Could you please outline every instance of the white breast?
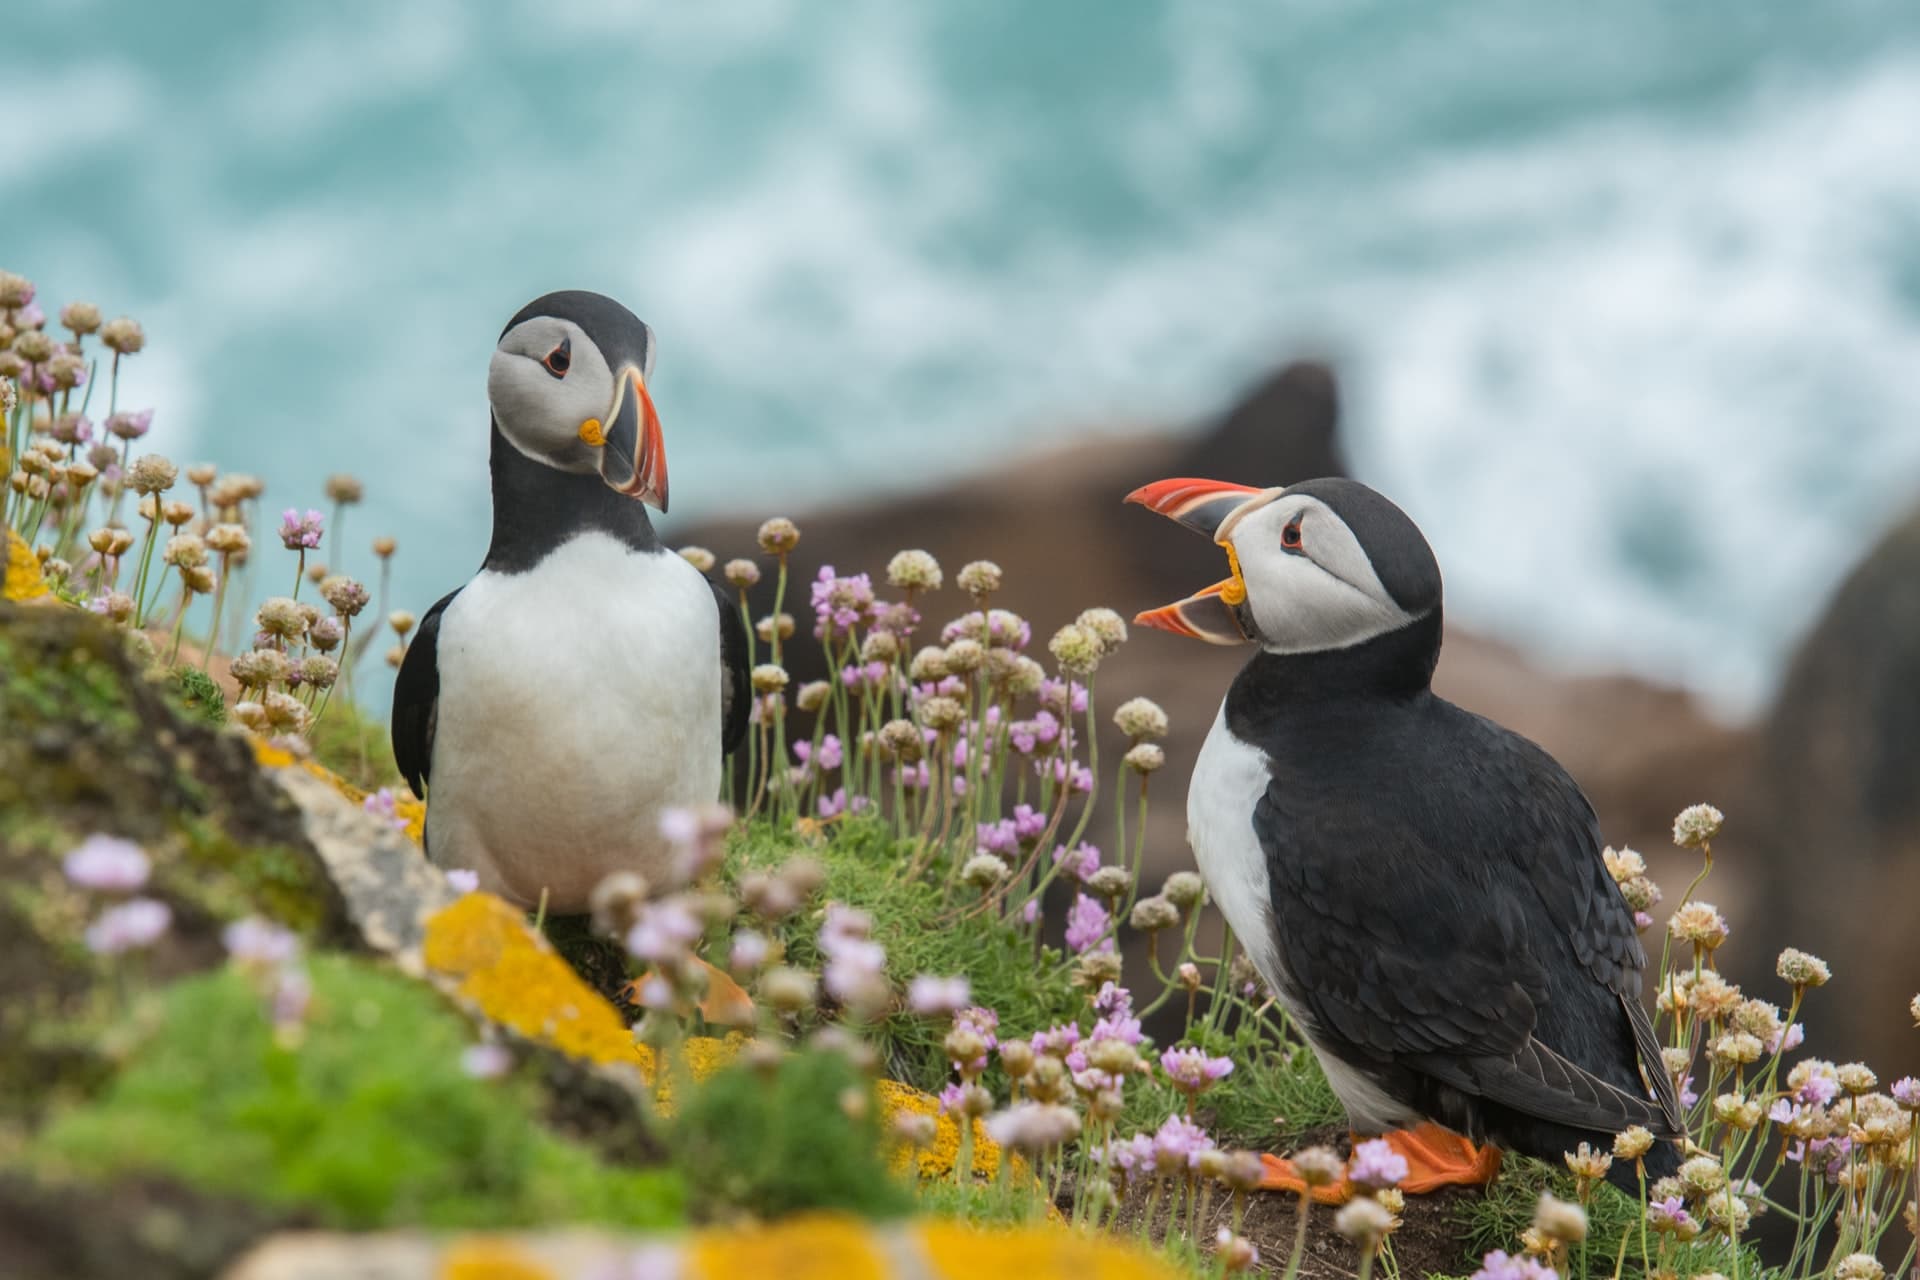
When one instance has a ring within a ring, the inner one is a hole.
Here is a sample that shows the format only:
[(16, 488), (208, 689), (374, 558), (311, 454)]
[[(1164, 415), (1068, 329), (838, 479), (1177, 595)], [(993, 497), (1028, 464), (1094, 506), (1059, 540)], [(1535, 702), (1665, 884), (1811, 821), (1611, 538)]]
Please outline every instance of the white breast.
[(665, 808), (712, 802), (721, 779), (721, 667), (717, 605), (706, 579), (675, 553), (637, 553), (611, 537), (594, 532), (571, 540), (527, 573), (480, 573), (442, 615), (437, 654), (440, 688), (428, 806), (428, 845), (436, 864), (479, 871), (483, 887), (530, 906), (547, 890), (551, 911), (582, 911), (593, 886), (614, 870), (632, 869), (659, 881), (671, 852), (656, 829)]
[(1252, 825), (1255, 807), (1272, 782), (1265, 753), (1236, 737), (1228, 727), (1224, 702), (1196, 762), (1188, 797), (1189, 841), (1212, 896), (1254, 964), (1309, 1043), (1356, 1130), (1381, 1133), (1417, 1118), (1356, 1070), (1320, 1047), (1285, 966), (1271, 912), (1270, 883), (1265, 852)]

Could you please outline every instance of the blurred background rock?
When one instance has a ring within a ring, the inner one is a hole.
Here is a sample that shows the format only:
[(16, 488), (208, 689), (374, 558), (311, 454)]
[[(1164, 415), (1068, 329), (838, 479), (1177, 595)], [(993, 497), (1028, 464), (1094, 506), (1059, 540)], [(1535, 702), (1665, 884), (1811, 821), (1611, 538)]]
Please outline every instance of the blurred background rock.
[[(135, 0), (18, 0), (9, 6), (0, 256), (56, 302), (81, 297), (144, 321), (150, 347), (128, 372), (122, 405), (156, 407), (154, 448), (266, 476), (273, 503), (321, 506), (324, 474), (360, 473), (369, 502), (348, 513), (349, 571), (371, 575), (370, 536), (395, 534), (398, 599), (420, 609), (471, 572), (486, 544), (483, 369), (502, 317), (547, 288), (593, 286), (626, 299), (661, 335), (657, 390), (674, 478), (668, 537), (736, 555), (763, 514), (803, 516), (802, 564), (878, 569), (898, 546), (1005, 565), (1008, 603), (1045, 630), (1088, 603), (1145, 608), (1219, 575), (1212, 549), (1117, 502), (1137, 482), (1185, 471), (1270, 483), (1343, 469), (1389, 492), (1430, 534), (1448, 577), (1444, 692), (1541, 740), (1591, 792), (1609, 840), (1659, 855), (1673, 810), (1712, 798), (1731, 816), (1711, 894), (1735, 921), (1726, 963), (1752, 979), (1787, 941), (1827, 954), (1839, 976), (1811, 1016), (1848, 1022), (1842, 1042), (1892, 1071), (1913, 1060), (1901, 1008), (1920, 978), (1912, 918), (1920, 890), (1920, 311), (1920, 8), (1895, 0), (1689, 10), (1646, 0), (1575, 12), (1504, 0), (1468, 6), (1142, 4), (666, 4), (148, 5)], [(1102, 685), (1159, 697), (1177, 725), (1154, 831), (1158, 866), (1182, 862), (1179, 786), (1238, 656), (1137, 636)], [(1672, 857), (1655, 868), (1676, 895), (1691, 864)]]

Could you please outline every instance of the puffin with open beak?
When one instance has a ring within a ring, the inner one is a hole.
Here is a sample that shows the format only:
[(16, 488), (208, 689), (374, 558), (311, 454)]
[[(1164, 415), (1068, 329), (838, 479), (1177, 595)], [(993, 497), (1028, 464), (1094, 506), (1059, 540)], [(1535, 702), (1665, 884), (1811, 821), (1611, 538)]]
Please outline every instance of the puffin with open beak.
[(660, 824), (667, 809), (711, 804), (719, 798), (724, 757), (745, 735), (750, 701), (744, 624), (719, 588), (659, 539), (645, 508), (668, 509), (668, 474), (661, 425), (648, 387), (656, 352), (652, 331), (620, 303), (599, 294), (566, 290), (535, 299), (511, 318), (493, 350), (489, 378), (493, 538), (478, 575), (428, 610), (402, 663), (393, 695), (392, 739), (396, 762), (415, 793), (429, 800), (425, 832), (429, 858), (441, 867), (473, 869), (482, 888), (529, 907), (544, 900), (556, 914), (585, 911), (594, 886), (614, 871), (634, 870), (658, 884), (670, 875), (673, 849)]
[[(1140, 488), (1129, 499), (1210, 538), (1225, 551), (1231, 577), (1178, 603), (1138, 615), (1139, 624), (1218, 644), (1253, 644), (1257, 650), (1232, 684), (1195, 765), (1188, 800), (1189, 839), (1200, 869), (1235, 934), (1312, 1049), (1358, 1134), (1382, 1134), (1409, 1162), (1408, 1191), (1490, 1181), (1504, 1147), (1555, 1162), (1583, 1141), (1604, 1147), (1635, 1124), (1659, 1138), (1645, 1159), (1650, 1179), (1678, 1168), (1679, 1106), (1640, 996), (1645, 961), (1631, 910), (1605, 868), (1593, 809), (1564, 769), (1532, 742), (1435, 695), (1429, 686), (1442, 642), (1442, 581), (1436, 558), (1415, 523), (1385, 497), (1358, 482), (1327, 478), (1267, 489), (1179, 478)], [(1269, 1156), (1266, 1186), (1302, 1191), (1290, 1162)], [(1609, 1175), (1631, 1188), (1636, 1169), (1622, 1160)], [(1335, 1202), (1353, 1193), (1341, 1183), (1314, 1195)]]

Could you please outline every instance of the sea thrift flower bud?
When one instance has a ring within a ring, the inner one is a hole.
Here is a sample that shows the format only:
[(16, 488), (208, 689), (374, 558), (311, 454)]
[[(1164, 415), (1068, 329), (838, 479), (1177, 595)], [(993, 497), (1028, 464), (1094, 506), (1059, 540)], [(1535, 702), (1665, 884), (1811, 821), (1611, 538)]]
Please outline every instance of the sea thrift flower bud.
[(340, 644), (344, 635), (342, 624), (338, 618), (326, 617), (308, 626), (307, 641), (317, 650), (323, 653), (330, 652)]
[(57, 349), (57, 345), (51, 337), (40, 331), (30, 329), (18, 333), (13, 342), (13, 350), (30, 364), (40, 365), (49, 360)]
[[(1824, 960), (1796, 948), (1786, 948), (1780, 954), (1777, 960), (1776, 970), (1779, 977), (1796, 988), (1813, 988), (1822, 986), (1831, 978), (1831, 969)], [(1920, 1011), (1916, 1011), (1916, 1020), (1920, 1020)], [(1916, 1005), (1920, 1005), (1920, 997), (1916, 997)]]
[(1049, 642), (1049, 650), (1063, 672), (1075, 677), (1084, 677), (1093, 673), (1098, 667), (1103, 651), (1099, 640), (1092, 632), (1077, 624), (1069, 624), (1059, 629)]
[(223, 555), (229, 555), (246, 552), (250, 547), (250, 538), (245, 528), (239, 524), (224, 523), (214, 525), (205, 536), (206, 545), (212, 550)]
[(215, 465), (210, 463), (188, 465), (185, 473), (189, 483), (199, 488), (204, 488), (211, 485), (217, 476), (217, 469)]
[(1022, 655), (1015, 660), (1012, 673), (1007, 682), (1007, 686), (1010, 692), (1017, 696), (1030, 696), (1037, 692), (1045, 682), (1045, 670), (1036, 660)]
[(1323, 1146), (1312, 1146), (1295, 1154), (1292, 1161), (1296, 1173), (1304, 1185), (1310, 1188), (1332, 1185), (1342, 1173), (1345, 1163), (1331, 1150)]
[(1596, 1182), (1605, 1176), (1612, 1164), (1612, 1157), (1604, 1152), (1596, 1152), (1589, 1143), (1582, 1142), (1575, 1151), (1564, 1153), (1564, 1160), (1569, 1170), (1576, 1178), (1588, 1183)]
[(1124, 621), (1119, 614), (1109, 608), (1092, 608), (1081, 612), (1076, 624), (1093, 636), (1100, 646), (1101, 656), (1110, 656), (1126, 641), (1128, 632)]
[(1853, 1062), (1838, 1066), (1836, 1074), (1842, 1088), (1849, 1094), (1857, 1097), (1873, 1090), (1878, 1082), (1874, 1072), (1863, 1063)]
[(1651, 1148), (1653, 1140), (1650, 1131), (1642, 1126), (1634, 1125), (1616, 1135), (1613, 1146), (1613, 1153), (1616, 1158), (1627, 1160), (1637, 1160), (1643, 1157)]
[(197, 567), (206, 563), (208, 554), (205, 542), (197, 535), (183, 534), (169, 538), (163, 549), (162, 556), (163, 563), (183, 568)]
[(998, 565), (990, 561), (981, 560), (968, 563), (958, 572), (957, 585), (978, 602), (1001, 588), (1003, 580), (1002, 571)]
[(178, 527), (193, 519), (195, 513), (191, 505), (185, 502), (175, 500), (166, 502), (161, 508), (162, 518), (171, 526)]
[(149, 431), (154, 410), (148, 409), (139, 411), (124, 411), (113, 414), (106, 421), (105, 425), (107, 432), (116, 438), (129, 441), (141, 438)]
[(1030, 1042), (1023, 1040), (1010, 1040), (1001, 1042), (999, 1049), (1001, 1064), (1010, 1080), (1023, 1080), (1033, 1069), (1036, 1056)]
[(961, 870), (961, 879), (967, 884), (985, 890), (993, 887), (1008, 876), (1008, 867), (1000, 859), (990, 854), (976, 854), (967, 860)]
[(285, 680), (287, 673), (287, 661), (284, 655), (274, 649), (257, 649), (235, 656), (231, 664), (231, 672), (235, 680), (244, 687), (258, 689)]
[(900, 645), (898, 637), (890, 632), (874, 631), (864, 639), (861, 649), (861, 658), (863, 662), (891, 665), (899, 655)]
[(36, 292), (34, 284), (26, 278), (11, 272), (0, 270), (0, 309), (9, 310), (17, 310), (27, 307), (32, 301)]
[(1579, 1205), (1562, 1201), (1544, 1192), (1537, 1205), (1532, 1225), (1543, 1237), (1563, 1245), (1579, 1243), (1587, 1237), (1589, 1226), (1587, 1214)]
[(268, 726), (264, 707), (259, 702), (251, 700), (242, 700), (234, 704), (228, 711), (232, 718), (249, 729), (262, 733)]
[(1909, 1076), (1899, 1079), (1891, 1086), (1889, 1091), (1895, 1103), (1902, 1109), (1909, 1112), (1920, 1112), (1920, 1078)]
[(103, 320), (99, 308), (94, 304), (82, 301), (72, 302), (61, 308), (59, 315), (61, 325), (77, 335), (84, 335), (93, 333), (99, 329)]
[(1198, 967), (1190, 962), (1183, 962), (1176, 970), (1175, 977), (1177, 985), (1191, 993), (1199, 990), (1202, 984), (1202, 978)]
[(262, 604), (256, 615), (256, 620), (260, 629), (269, 635), (281, 638), (295, 638), (305, 631), (306, 620), (295, 601), (286, 597), (272, 597)]
[(776, 634), (783, 641), (791, 639), (796, 629), (795, 620), (790, 613), (782, 612), (776, 617), (762, 617), (755, 625), (756, 636), (764, 643), (771, 644)]
[(1216, 1234), (1216, 1258), (1225, 1274), (1234, 1275), (1250, 1272), (1259, 1264), (1261, 1254), (1258, 1248), (1249, 1240), (1242, 1236), (1234, 1234), (1229, 1226), (1221, 1226)]
[(1730, 1032), (1709, 1042), (1707, 1052), (1710, 1059), (1723, 1068), (1750, 1065), (1759, 1059), (1763, 1051), (1763, 1046), (1757, 1037), (1742, 1032)]
[(1726, 1175), (1717, 1159), (1710, 1156), (1697, 1156), (1684, 1162), (1677, 1175), (1681, 1185), (1690, 1197), (1699, 1199), (1719, 1190), (1726, 1185)]
[(831, 685), (825, 681), (813, 681), (801, 686), (796, 695), (796, 705), (800, 711), (809, 713), (817, 711), (826, 704), (831, 693)]
[(1182, 918), (1178, 908), (1164, 896), (1154, 896), (1142, 899), (1135, 904), (1130, 917), (1130, 923), (1134, 929), (1150, 933), (1177, 926)]
[(127, 485), (137, 493), (145, 495), (161, 493), (171, 488), (177, 477), (177, 467), (172, 461), (159, 454), (147, 454), (135, 460), (127, 472)]
[(338, 677), (338, 666), (334, 660), (318, 653), (307, 656), (301, 662), (298, 669), (301, 682), (317, 689), (324, 690), (331, 688)]
[(320, 583), (320, 596), (343, 618), (353, 618), (363, 611), (371, 599), (367, 589), (358, 582), (344, 576), (331, 576)]
[(800, 532), (793, 521), (784, 517), (776, 517), (763, 522), (757, 533), (758, 546), (767, 554), (784, 556), (792, 552), (800, 539)]
[(1736, 1130), (1747, 1131), (1757, 1126), (1763, 1113), (1760, 1102), (1756, 1099), (1744, 1099), (1734, 1094), (1721, 1094), (1714, 1099), (1713, 1107), (1716, 1120)]
[(359, 503), (364, 495), (363, 485), (357, 477), (344, 473), (337, 473), (328, 476), (324, 483), (324, 493), (329, 500), (342, 505), (350, 505)]
[(1165, 765), (1165, 751), (1157, 744), (1149, 742), (1141, 742), (1130, 748), (1123, 758), (1124, 764), (1130, 769), (1142, 775), (1154, 773)]
[(308, 725), (311, 714), (303, 703), (291, 695), (276, 691), (269, 691), (262, 700), (270, 727), (284, 732), (303, 733)]
[(1392, 1224), (1391, 1214), (1373, 1198), (1359, 1196), (1340, 1209), (1335, 1217), (1334, 1227), (1344, 1238), (1370, 1252), (1388, 1232)]
[(749, 559), (738, 558), (727, 561), (723, 569), (723, 576), (730, 585), (742, 590), (750, 589), (760, 581), (761, 572), (757, 564)]
[(1728, 934), (1728, 926), (1716, 907), (1707, 903), (1695, 901), (1683, 904), (1669, 921), (1669, 930), (1674, 938), (1690, 943), (1700, 950), (1711, 952), (1724, 942)]
[(1163, 896), (1183, 911), (1191, 910), (1205, 901), (1205, 881), (1195, 872), (1181, 871), (1169, 875), (1162, 888)]
[(122, 355), (137, 354), (144, 346), (145, 339), (143, 330), (137, 322), (128, 317), (122, 316), (106, 323), (100, 331), (101, 341), (109, 348)]
[(104, 556), (112, 554), (112, 547), (114, 543), (115, 530), (103, 527), (91, 531), (88, 535), (88, 543), (92, 550)]
[(1698, 804), (1685, 809), (1675, 818), (1673, 830), (1674, 843), (1681, 847), (1698, 847), (1712, 840), (1721, 829), (1724, 819), (1722, 812), (1710, 805)]
[(1126, 869), (1118, 866), (1103, 866), (1094, 871), (1085, 881), (1088, 890), (1098, 897), (1114, 900), (1124, 896), (1132, 886), (1132, 877)]
[(755, 692), (764, 695), (781, 693), (787, 686), (789, 681), (788, 673), (780, 666), (773, 664), (761, 664), (753, 668), (751, 675), (752, 686)]
[[(1140, 1069), (1141, 1059), (1138, 1050), (1126, 1041), (1119, 1039), (1098, 1039), (1085, 1047), (1087, 1063), (1094, 1069), (1118, 1078), (1132, 1075)], [(1205, 1078), (1204, 1069), (1195, 1068), (1196, 1077), (1203, 1080), (1194, 1088), (1203, 1088), (1212, 1083), (1212, 1078)]]
[(1884, 1280), (1885, 1270), (1882, 1264), (1869, 1253), (1854, 1253), (1841, 1260), (1837, 1265), (1833, 1273), (1835, 1280)]
[(150, 862), (144, 851), (133, 842), (106, 835), (92, 835), (67, 854), (63, 861), (63, 871), (69, 881), (80, 888), (109, 892), (130, 892), (145, 886), (150, 872)]
[(882, 747), (891, 758), (903, 765), (912, 765), (918, 762), (924, 753), (925, 742), (919, 730), (912, 722), (898, 718), (885, 724), (880, 731), (879, 738)]
[(945, 664), (948, 671), (956, 674), (965, 675), (978, 670), (986, 662), (986, 650), (980, 643), (969, 639), (958, 639), (945, 649)]
[(926, 699), (917, 710), (920, 723), (926, 727), (940, 733), (946, 733), (958, 728), (965, 721), (966, 715), (963, 705), (954, 698), (941, 696)]
[(715, 566), (717, 559), (714, 553), (707, 548), (696, 546), (688, 546), (679, 549), (678, 554), (700, 572), (704, 574), (710, 572)]
[(414, 614), (406, 610), (396, 610), (389, 613), (388, 624), (397, 635), (403, 638), (413, 629), (416, 621)]
[(82, 359), (66, 351), (58, 351), (49, 358), (44, 367), (55, 388), (68, 391), (84, 382), (86, 366)]
[(397, 541), (388, 535), (373, 539), (372, 549), (376, 556), (383, 560), (390, 558), (397, 549)]
[(1114, 723), (1131, 739), (1137, 742), (1163, 738), (1168, 732), (1169, 722), (1166, 712), (1156, 703), (1146, 698), (1136, 697), (1122, 704), (1115, 712)]
[(941, 567), (932, 555), (922, 550), (899, 551), (890, 561), (887, 570), (887, 582), (894, 588), (910, 592), (936, 590), (943, 584), (943, 575)]
[(1913, 1019), (1916, 1027), (1920, 1027), (1920, 994), (1916, 994), (1910, 1002), (1908, 1009), (1910, 1015)]
[(1073, 980), (1076, 985), (1095, 991), (1108, 984), (1118, 982), (1122, 972), (1122, 961), (1117, 952), (1102, 949), (1084, 952), (1076, 962)]

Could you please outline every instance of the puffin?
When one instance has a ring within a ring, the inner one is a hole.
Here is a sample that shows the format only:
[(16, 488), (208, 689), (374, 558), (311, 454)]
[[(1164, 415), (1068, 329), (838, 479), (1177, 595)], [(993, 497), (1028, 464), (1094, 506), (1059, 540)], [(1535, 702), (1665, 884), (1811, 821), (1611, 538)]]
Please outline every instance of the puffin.
[[(1268, 489), (1182, 477), (1144, 486), (1127, 498), (1210, 538), (1225, 551), (1231, 576), (1182, 601), (1138, 614), (1138, 624), (1215, 644), (1257, 646), (1226, 694), (1189, 781), (1188, 838), (1199, 868), (1237, 938), (1318, 1060), (1356, 1135), (1382, 1135), (1408, 1163), (1407, 1191), (1491, 1182), (1503, 1148), (1557, 1163), (1583, 1141), (1605, 1151), (1620, 1131), (1642, 1125), (1656, 1140), (1643, 1160), (1650, 1180), (1677, 1170), (1683, 1117), (1641, 994), (1646, 961), (1630, 908), (1604, 865), (1595, 812), (1565, 769), (1534, 743), (1435, 694), (1430, 685), (1442, 643), (1442, 576), (1434, 553), (1415, 523), (1385, 496), (1354, 480), (1326, 477)], [(1267, 1155), (1265, 1186), (1302, 1192), (1291, 1162)], [(1632, 1161), (1616, 1161), (1608, 1176), (1630, 1191), (1638, 1180)], [(1353, 1194), (1345, 1182), (1313, 1192), (1334, 1203)]]
[(670, 809), (712, 805), (721, 795), (723, 761), (746, 734), (750, 702), (746, 636), (742, 621), (719, 586), (661, 541), (646, 510), (668, 508), (668, 475), (661, 426), (648, 386), (656, 357), (653, 331), (621, 303), (592, 291), (560, 291), (530, 301), (508, 321), (491, 356), (488, 379), (492, 536), (478, 573), (427, 610), (397, 672), (390, 725), (395, 761), (415, 794), (427, 801), (424, 845), (434, 865), (475, 871), (481, 888), (527, 908), (539, 903), (558, 915), (585, 912), (594, 887), (615, 871), (635, 871), (656, 885), (671, 877), (674, 849), (661, 821)]

